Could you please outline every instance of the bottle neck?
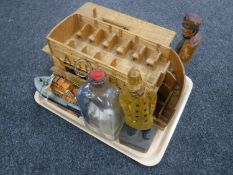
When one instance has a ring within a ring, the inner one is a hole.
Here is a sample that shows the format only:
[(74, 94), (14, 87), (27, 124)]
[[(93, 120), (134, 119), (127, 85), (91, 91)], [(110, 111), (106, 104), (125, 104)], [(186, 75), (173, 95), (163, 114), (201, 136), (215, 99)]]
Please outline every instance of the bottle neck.
[(98, 80), (94, 80), (90, 78), (89, 81), (92, 88), (98, 89), (102, 89), (106, 87), (107, 82), (108, 82), (106, 77), (102, 78), (104, 79)]

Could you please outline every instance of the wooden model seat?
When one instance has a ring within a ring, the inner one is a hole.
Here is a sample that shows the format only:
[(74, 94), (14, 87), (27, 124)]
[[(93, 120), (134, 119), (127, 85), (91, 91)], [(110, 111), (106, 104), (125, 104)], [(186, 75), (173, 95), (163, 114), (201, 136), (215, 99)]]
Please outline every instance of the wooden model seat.
[(129, 50), (133, 48), (133, 41), (131, 40), (129, 40), (127, 41), (117, 48), (117, 53), (122, 55), (126, 55), (126, 54)]
[(154, 53), (148, 58), (146, 60), (147, 65), (154, 66), (156, 62), (158, 62), (162, 54), (161, 52), (156, 52)]
[(104, 41), (102, 45), (103, 45), (103, 47), (108, 49), (112, 49), (117, 42), (118, 38), (116, 34), (114, 33), (113, 33), (110, 38), (109, 38), (105, 41)]
[(135, 54), (131, 55), (133, 56), (133, 59), (138, 61), (139, 60), (145, 57), (147, 49), (148, 48), (144, 45), (140, 48), (141, 49), (133, 53)]
[(103, 29), (99, 29), (97, 30), (89, 37), (89, 41), (95, 43), (97, 46), (104, 38), (104, 33), (105, 33)]
[(88, 36), (92, 33), (93, 29), (93, 28), (90, 24), (86, 23), (77, 34), (77, 36), (83, 39), (87, 39)]

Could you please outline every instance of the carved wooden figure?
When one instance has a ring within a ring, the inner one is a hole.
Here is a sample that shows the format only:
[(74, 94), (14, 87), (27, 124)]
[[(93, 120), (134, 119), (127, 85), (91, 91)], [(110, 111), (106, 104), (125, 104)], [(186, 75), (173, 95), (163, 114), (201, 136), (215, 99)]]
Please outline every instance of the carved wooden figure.
[(124, 89), (122, 89), (122, 92), (120, 96), (120, 103), (122, 106), (125, 113), (125, 120), (126, 124), (132, 128), (140, 130), (145, 131), (151, 128), (153, 124), (153, 113), (155, 108), (156, 100), (156, 95), (152, 90), (146, 89), (142, 81), (140, 71), (135, 68), (132, 68), (129, 73), (128, 76), (128, 85), (129, 86)]
[[(132, 145), (137, 148), (138, 146), (141, 150), (146, 151), (150, 144), (150, 142), (144, 140), (149, 140), (154, 134), (150, 131), (153, 126), (153, 112), (154, 112), (157, 99), (157, 95), (150, 89), (146, 88), (144, 83), (143, 83), (141, 75), (139, 70), (133, 67), (128, 74), (128, 85), (122, 89), (119, 100), (124, 112), (124, 119), (126, 124), (122, 131), (124, 133), (120, 135), (120, 141), (129, 145)], [(138, 131), (141, 132), (142, 133), (138, 133)]]
[(183, 38), (178, 44), (175, 49), (176, 51), (179, 55), (183, 63), (186, 64), (192, 59), (193, 55), (196, 51), (201, 42), (202, 38), (201, 32), (199, 30), (199, 26), (200, 26), (202, 22), (200, 17), (198, 15), (191, 13), (189, 13), (185, 15), (182, 25), (183, 25), (183, 30), (182, 32)]

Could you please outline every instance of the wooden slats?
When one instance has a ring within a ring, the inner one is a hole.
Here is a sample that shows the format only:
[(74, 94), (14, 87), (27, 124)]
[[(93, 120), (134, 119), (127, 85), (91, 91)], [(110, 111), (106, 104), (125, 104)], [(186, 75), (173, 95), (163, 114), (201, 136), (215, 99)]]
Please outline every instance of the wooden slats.
[(156, 112), (155, 123), (161, 127), (161, 128), (165, 128), (168, 123), (170, 120), (175, 110), (175, 108), (173, 107), (169, 107), (168, 105), (169, 101), (173, 98), (174, 92), (174, 88), (177, 83), (175, 76), (171, 73), (172, 72), (167, 71), (163, 82), (162, 83), (158, 91), (158, 95), (159, 99), (156, 106), (160, 108), (156, 110)]
[(165, 84), (163, 83), (160, 87), (158, 91), (158, 95), (161, 97), (163, 101), (167, 101), (166, 100), (168, 97), (171, 91), (170, 91), (169, 87)]
[(176, 84), (177, 82), (175, 77), (172, 73), (168, 71), (166, 74), (164, 82), (170, 90), (172, 90)]

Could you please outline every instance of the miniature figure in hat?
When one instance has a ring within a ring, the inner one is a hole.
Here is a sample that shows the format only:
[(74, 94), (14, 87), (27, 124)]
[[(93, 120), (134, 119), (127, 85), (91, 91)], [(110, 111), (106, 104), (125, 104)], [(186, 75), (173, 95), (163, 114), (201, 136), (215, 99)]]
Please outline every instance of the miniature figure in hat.
[(183, 25), (183, 29), (182, 32), (183, 38), (178, 44), (175, 49), (176, 51), (179, 55), (183, 63), (186, 64), (190, 61), (193, 55), (200, 44), (202, 37), (201, 33), (199, 30), (199, 26), (201, 25), (202, 21), (200, 17), (197, 14), (189, 13), (187, 14), (186, 14), (183, 20), (182, 27)]
[[(148, 148), (150, 143), (147, 143), (151, 138), (154, 133), (150, 131), (153, 126), (153, 113), (155, 108), (156, 102), (157, 97), (155, 92), (146, 88), (144, 83), (143, 83), (141, 75), (139, 70), (133, 67), (128, 74), (128, 84), (124, 90), (123, 88), (121, 93), (119, 99), (124, 112), (125, 127), (122, 129), (125, 130), (125, 137), (121, 134), (120, 138), (120, 142), (122, 143), (128, 142), (132, 142), (127, 144), (135, 144), (132, 146), (141, 148), (141, 150), (146, 151)], [(135, 139), (136, 140), (140, 143), (136, 143)], [(143, 146), (148, 145), (146, 148)]]

